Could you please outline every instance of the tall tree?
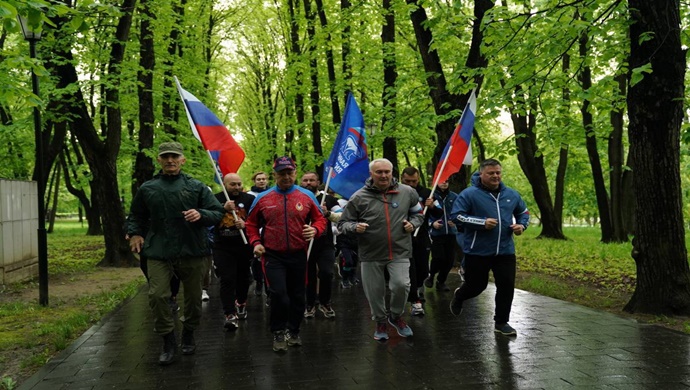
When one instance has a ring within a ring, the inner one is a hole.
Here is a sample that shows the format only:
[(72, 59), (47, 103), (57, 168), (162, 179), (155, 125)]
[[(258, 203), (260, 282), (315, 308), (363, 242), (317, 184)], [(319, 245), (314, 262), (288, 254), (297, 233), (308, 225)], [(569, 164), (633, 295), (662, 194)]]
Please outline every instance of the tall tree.
[[(79, 86), (78, 75), (70, 47), (56, 48), (55, 55), (64, 59), (58, 67), (58, 87), (64, 88), (66, 99), (65, 104), (73, 116), (70, 129), (77, 137), (93, 176), (93, 188), (102, 210), (105, 245), (105, 255), (99, 264), (104, 265), (118, 266), (134, 264), (135, 262), (122, 232), (125, 219), (118, 188), (117, 165), (122, 136), (122, 122), (120, 104), (120, 95), (122, 64), (124, 57), (125, 44), (128, 40), (132, 21), (132, 14), (137, 0), (124, 0), (119, 7), (120, 14), (118, 18), (110, 47), (110, 51), (104, 90), (103, 102), (105, 107), (105, 115), (103, 119), (105, 134), (101, 134), (88, 112), (82, 92)], [(58, 27), (66, 27), (67, 20), (59, 20)]]
[(685, 243), (680, 180), (680, 129), (683, 118), (684, 79), (686, 67), (686, 54), (681, 41), (681, 24), (678, 0), (629, 0), (630, 23), (630, 56), (629, 63), (632, 70), (631, 84), (628, 95), (630, 153), (634, 162), (634, 187), (636, 191), (636, 234), (633, 240), (633, 255), (637, 268), (636, 288), (629, 302), (625, 307), (625, 311), (661, 314), (690, 315), (690, 271)]

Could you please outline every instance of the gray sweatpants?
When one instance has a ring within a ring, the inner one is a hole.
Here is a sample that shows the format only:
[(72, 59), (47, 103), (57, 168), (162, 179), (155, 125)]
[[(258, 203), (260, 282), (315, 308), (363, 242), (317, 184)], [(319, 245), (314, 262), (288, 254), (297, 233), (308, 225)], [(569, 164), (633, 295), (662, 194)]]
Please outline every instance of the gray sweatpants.
[(361, 267), (362, 285), (369, 303), (373, 321), (384, 322), (387, 318), (386, 304), (385, 300), (386, 290), (386, 283), (383, 270), (387, 269), (390, 277), (388, 285), (391, 291), (390, 306), (391, 317), (396, 318), (401, 316), (404, 312), (408, 294), (410, 289), (409, 266), (411, 265), (408, 258), (381, 262), (377, 261), (371, 262), (362, 262)]

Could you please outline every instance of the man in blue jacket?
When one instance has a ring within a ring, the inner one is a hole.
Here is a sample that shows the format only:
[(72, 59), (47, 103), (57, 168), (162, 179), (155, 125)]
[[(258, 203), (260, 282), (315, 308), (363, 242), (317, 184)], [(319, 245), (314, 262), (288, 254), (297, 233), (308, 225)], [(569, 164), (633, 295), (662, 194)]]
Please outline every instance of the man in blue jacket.
[(464, 230), (463, 247), (465, 254), (465, 283), (455, 290), (450, 306), (451, 313), (458, 316), (462, 311), (463, 301), (478, 296), (488, 285), (489, 271), (493, 272), (496, 289), (495, 332), (510, 336), (516, 336), (517, 332), (508, 324), (514, 292), (516, 269), (516, 260), (513, 236), (522, 234), (529, 224), (529, 212), (523, 200), (516, 191), (505, 186), (501, 180), (502, 168), (500, 162), (494, 159), (487, 159), (480, 164), (479, 172), (472, 176), (472, 186), (462, 191), (452, 206), (451, 219)]

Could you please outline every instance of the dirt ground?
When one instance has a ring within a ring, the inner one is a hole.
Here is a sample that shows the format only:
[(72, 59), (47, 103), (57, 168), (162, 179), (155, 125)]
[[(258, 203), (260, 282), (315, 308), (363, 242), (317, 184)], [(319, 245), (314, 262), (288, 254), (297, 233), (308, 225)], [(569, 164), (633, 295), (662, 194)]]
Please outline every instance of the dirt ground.
[[(109, 290), (116, 286), (124, 284), (139, 278), (144, 282), (144, 276), (139, 268), (107, 268), (97, 267), (94, 271), (86, 274), (74, 275), (65, 275), (49, 278), (48, 287), (49, 305), (53, 302), (68, 302), (80, 297), (97, 293)], [(0, 290), (0, 303), (37, 301), (39, 295), (38, 282), (22, 286), (20, 289), (10, 289)]]

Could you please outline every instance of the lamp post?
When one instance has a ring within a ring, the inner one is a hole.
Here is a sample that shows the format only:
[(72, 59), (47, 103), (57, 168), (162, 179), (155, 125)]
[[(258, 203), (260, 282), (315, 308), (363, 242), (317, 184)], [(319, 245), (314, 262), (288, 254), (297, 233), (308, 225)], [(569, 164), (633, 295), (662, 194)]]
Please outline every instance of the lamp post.
[[(38, 225), (37, 233), (38, 237), (38, 257), (39, 279), (39, 303), (44, 306), (48, 306), (48, 276), (47, 235), (45, 227), (45, 213), (43, 196), (45, 191), (43, 167), (43, 147), (40, 112), (38, 106), (34, 106), (33, 110), (35, 138), (36, 164), (35, 172), (37, 177)], [(40, 40), (41, 36), (41, 29), (36, 30), (31, 26), (26, 18), (18, 15), (18, 20), (25, 38), (29, 43), (31, 60), (36, 58), (36, 42)], [(34, 95), (39, 96), (39, 83), (38, 78), (32, 67), (31, 71), (32, 81), (32, 88)]]

